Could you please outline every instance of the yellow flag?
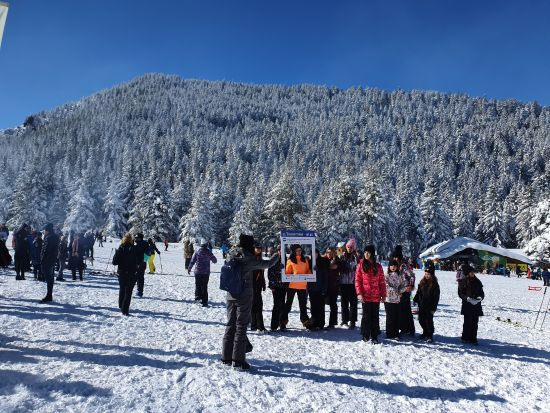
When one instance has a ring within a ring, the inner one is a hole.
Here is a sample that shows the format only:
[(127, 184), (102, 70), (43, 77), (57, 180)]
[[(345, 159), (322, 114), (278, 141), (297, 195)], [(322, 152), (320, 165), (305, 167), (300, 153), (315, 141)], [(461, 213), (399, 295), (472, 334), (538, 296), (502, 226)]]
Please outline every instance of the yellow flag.
[(2, 43), (2, 38), (5, 25), (7, 17), (8, 9), (8, 3), (2, 2), (0, 0), (0, 48)]

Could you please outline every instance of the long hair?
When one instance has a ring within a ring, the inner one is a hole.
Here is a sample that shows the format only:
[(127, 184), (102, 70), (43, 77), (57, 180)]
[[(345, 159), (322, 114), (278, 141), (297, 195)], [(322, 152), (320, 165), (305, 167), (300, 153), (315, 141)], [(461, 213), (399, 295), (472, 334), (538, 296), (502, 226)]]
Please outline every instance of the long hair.
[(121, 241), (121, 244), (119, 245), (124, 246), (131, 245), (133, 244), (132, 237), (128, 232), (127, 234), (125, 234)]
[(363, 257), (361, 264), (362, 269), (366, 274), (369, 270), (373, 269), (375, 271), (377, 267), (376, 255), (372, 253), (371, 258), (371, 260), (367, 260), (367, 259)]
[(419, 288), (424, 288), (424, 286), (428, 286), (426, 287), (431, 290), (434, 286), (438, 285), (438, 280), (434, 273), (430, 273), (431, 275), (432, 276), (428, 279), (424, 276), (419, 283)]
[[(290, 255), (289, 258), (294, 264), (296, 264), (298, 263), (297, 258), (297, 256), (294, 250)], [(307, 261), (304, 256), (303, 251), (300, 257), (301, 258), (301, 262), (307, 262)]]

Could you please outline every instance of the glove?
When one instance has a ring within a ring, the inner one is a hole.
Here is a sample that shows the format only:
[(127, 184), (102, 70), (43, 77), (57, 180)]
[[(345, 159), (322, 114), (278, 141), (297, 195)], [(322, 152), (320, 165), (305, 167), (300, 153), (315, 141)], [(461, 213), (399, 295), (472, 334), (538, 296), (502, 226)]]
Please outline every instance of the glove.
[(480, 302), (484, 299), (482, 297), (477, 297), (478, 302)]
[(467, 299), (468, 303), (470, 303), (472, 305), (477, 305), (480, 301), (473, 298), (468, 297)]

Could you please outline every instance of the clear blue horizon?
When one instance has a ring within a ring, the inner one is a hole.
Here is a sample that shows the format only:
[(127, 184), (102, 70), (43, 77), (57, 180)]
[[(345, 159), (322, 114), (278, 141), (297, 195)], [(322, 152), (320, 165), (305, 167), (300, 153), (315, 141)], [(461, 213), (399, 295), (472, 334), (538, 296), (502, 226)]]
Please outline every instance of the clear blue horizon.
[(173, 74), (186, 78), (272, 84), (316, 84), (346, 88), (354, 86), (373, 87), (389, 90), (406, 89), (433, 90), (446, 93), (460, 93), (492, 99), (515, 99), (526, 102), (534, 100), (545, 106), (550, 105), (550, 80), (547, 72), (550, 62), (550, 3), (542, 1), (458, 1), (448, 0), (324, 1), (297, 1), (280, 0), (276, 2), (206, 0), (202, 2), (157, 0), (75, 2), (67, 0), (12, 0), (0, 52), (0, 129), (20, 125), (28, 115), (77, 100), (149, 72)]

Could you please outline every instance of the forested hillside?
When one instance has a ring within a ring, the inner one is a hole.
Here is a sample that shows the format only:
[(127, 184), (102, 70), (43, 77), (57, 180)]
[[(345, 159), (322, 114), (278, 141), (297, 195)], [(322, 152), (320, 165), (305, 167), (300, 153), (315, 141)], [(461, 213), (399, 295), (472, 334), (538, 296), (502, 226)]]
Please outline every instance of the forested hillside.
[(547, 230), (548, 204), (541, 201), (550, 194), (550, 109), (534, 103), (489, 100), (462, 95), (417, 91), (410, 92), (355, 88), (346, 90), (306, 85), (292, 87), (189, 80), (174, 76), (150, 74), (47, 113), (33, 114), (22, 127), (0, 133), (0, 221), (6, 220), (12, 228), (26, 222), (38, 227), (51, 220), (69, 230), (103, 229), (112, 234), (140, 230), (155, 238), (206, 237), (217, 243), (243, 231), (265, 239), (284, 227), (304, 227), (317, 230), (323, 246), (355, 235), (361, 243), (373, 241), (382, 253), (399, 241), (413, 255), (425, 246), (459, 234), (510, 247), (522, 246)]

